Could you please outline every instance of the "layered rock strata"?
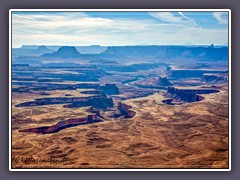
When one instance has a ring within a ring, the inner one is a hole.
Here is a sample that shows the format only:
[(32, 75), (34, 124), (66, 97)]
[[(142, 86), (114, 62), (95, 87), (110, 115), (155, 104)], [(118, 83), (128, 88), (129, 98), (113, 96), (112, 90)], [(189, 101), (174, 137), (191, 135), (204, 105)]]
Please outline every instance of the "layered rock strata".
[(219, 84), (226, 83), (228, 82), (227, 77), (219, 76), (220, 75), (208, 74), (203, 74), (202, 79), (202, 81), (209, 83)]
[(211, 89), (181, 89), (173, 87), (169, 87), (166, 94), (164, 96), (171, 99), (164, 100), (161, 102), (172, 105), (172, 102), (173, 100), (183, 102), (195, 102), (203, 100), (204, 98), (198, 94), (206, 94), (215, 93), (219, 92), (219, 90)]
[(35, 101), (24, 102), (16, 105), (16, 107), (34, 106), (38, 106), (54, 104), (68, 104), (63, 106), (63, 107), (67, 108), (81, 107), (92, 106), (101, 109), (106, 109), (109, 107), (113, 107), (113, 102), (112, 98), (107, 98), (105, 94), (101, 94), (99, 95), (88, 97), (63, 97), (45, 98), (40, 98), (33, 100)]
[(85, 118), (77, 118), (65, 120), (61, 121), (54, 125), (50, 126), (44, 126), (36, 128), (32, 128), (28, 129), (19, 130), (19, 132), (30, 132), (40, 134), (46, 134), (58, 132), (63, 129), (65, 129), (71, 127), (80, 125), (94, 123), (102, 121), (96, 117), (98, 116), (94, 115), (89, 115)]
[(123, 103), (119, 102), (118, 103), (118, 112), (114, 114), (116, 115), (113, 116), (117, 117), (124, 116), (126, 118), (131, 118), (135, 116), (136, 114), (136, 112), (129, 109), (133, 108), (132, 107)]
[(96, 89), (96, 91), (101, 91), (105, 94), (112, 95), (117, 95), (119, 94), (119, 90), (116, 84), (106, 84), (102, 86), (103, 85), (93, 83), (89, 83), (73, 84), (67, 84), (47, 83), (29, 82), (14, 82), (11, 84), (19, 86), (25, 86), (23, 87), (17, 87), (12, 89), (13, 92), (28, 92), (31, 90), (43, 91), (46, 90), (74, 90), (83, 88), (84, 89)]

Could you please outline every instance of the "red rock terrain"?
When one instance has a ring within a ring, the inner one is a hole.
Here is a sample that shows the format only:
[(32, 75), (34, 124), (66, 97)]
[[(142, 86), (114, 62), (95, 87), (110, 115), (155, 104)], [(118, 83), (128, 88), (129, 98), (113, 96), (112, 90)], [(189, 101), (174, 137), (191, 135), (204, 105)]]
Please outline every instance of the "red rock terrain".
[[(38, 134), (19, 132), (13, 129), (12, 155), (14, 159), (13, 164), (13, 168), (117, 168), (228, 168), (228, 90), (227, 86), (222, 86), (218, 88), (220, 93), (203, 94), (204, 100), (192, 103), (189, 103), (178, 106), (172, 106), (162, 103), (164, 98), (163, 94), (156, 94), (146, 97), (123, 101), (120, 109), (125, 110), (131, 106), (130, 110), (136, 112), (134, 118), (124, 118), (120, 120), (107, 121), (68, 128), (56, 133), (48, 134)], [(42, 160), (41, 163), (33, 162), (16, 161), (17, 157), (38, 159)], [(50, 157), (59, 160), (59, 163), (53, 163), (46, 160)], [(15, 125), (19, 127), (28, 127), (28, 122)], [(65, 157), (66, 161), (60, 161)]]

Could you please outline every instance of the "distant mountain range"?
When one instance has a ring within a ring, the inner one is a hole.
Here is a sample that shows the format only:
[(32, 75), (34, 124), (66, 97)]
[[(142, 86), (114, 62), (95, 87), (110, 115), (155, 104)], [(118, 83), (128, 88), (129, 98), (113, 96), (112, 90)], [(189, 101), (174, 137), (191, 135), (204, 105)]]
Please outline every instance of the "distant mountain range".
[(52, 53), (55, 51), (51, 49), (50, 49), (43, 45), (41, 46), (36, 46), (38, 47), (34, 49), (30, 48), (13, 48), (12, 51), (12, 57), (30, 56), (36, 56), (34, 57), (40, 56), (45, 53)]
[[(106, 50), (107, 48), (107, 46), (93, 45), (89, 46), (75, 46), (78, 51), (83, 54), (98, 54)], [(23, 49), (21, 50), (28, 49), (36, 49), (40, 46), (36, 45), (23, 45), (22, 47), (18, 48), (13, 48), (16, 49)], [(53, 50), (53, 51), (57, 51), (61, 46), (53, 45), (46, 45), (47, 48)]]
[(59, 48), (56, 52), (50, 53), (46, 53), (41, 56), (41, 57), (46, 58), (58, 58), (62, 59), (71, 58), (79, 58), (81, 57), (81, 53), (78, 52), (75, 47), (67, 46), (63, 46)]
[(120, 57), (142, 58), (155, 57), (155, 58), (160, 60), (169, 59), (191, 59), (208, 61), (223, 60), (228, 60), (228, 47), (214, 47), (214, 45), (211, 45), (207, 47), (190, 46), (186, 47), (187, 46), (115, 46), (107, 47), (109, 48), (105, 51), (101, 53), (101, 56), (112, 56), (114, 55)]
[(91, 60), (104, 59), (112, 60), (119, 59), (126, 60), (130, 58), (146, 59), (151, 60), (167, 60), (176, 59), (185, 60), (187, 59), (203, 61), (213, 61), (228, 60), (228, 46), (216, 47), (213, 44), (209, 46), (159, 46), (155, 45), (149, 46), (151, 45), (143, 46), (110, 46), (104, 51), (99, 54), (84, 54), (78, 51), (76, 47), (72, 46), (64, 46), (60, 47), (57, 51), (53, 51), (45, 46), (39, 46), (38, 48), (30, 50), (24, 47), (20, 48), (22, 50), (20, 54), (30, 57), (34, 52), (36, 58), (36, 54), (41, 54), (37, 56), (40, 59), (54, 59), (52, 60), (61, 59), (80, 59), (82, 58)]

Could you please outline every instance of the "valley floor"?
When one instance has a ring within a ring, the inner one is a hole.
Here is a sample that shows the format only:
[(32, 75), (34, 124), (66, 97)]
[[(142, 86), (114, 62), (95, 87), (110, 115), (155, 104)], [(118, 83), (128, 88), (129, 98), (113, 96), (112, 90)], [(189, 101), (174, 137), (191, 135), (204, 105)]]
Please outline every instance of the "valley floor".
[[(19, 132), (18, 129), (32, 125), (36, 122), (42, 125), (53, 124), (56, 117), (85, 116), (86, 112), (84, 108), (63, 110), (60, 106), (50, 107), (43, 107), (47, 108), (43, 114), (45, 118), (54, 114), (53, 120), (50, 119), (38, 122), (42, 118), (29, 110), (21, 116), (25, 116), (28, 112), (35, 122), (27, 122), (13, 121), (12, 128), (12, 168), (228, 168), (228, 158), (229, 154), (228, 143), (228, 131), (229, 127), (228, 108), (228, 87), (226, 83), (225, 85), (219, 85), (220, 93), (205, 94), (203, 101), (172, 106), (162, 103), (163, 98), (163, 93), (157, 93), (145, 97), (126, 100), (122, 102), (131, 106), (136, 115), (132, 118), (125, 118), (107, 121), (68, 128), (57, 133), (49, 134), (40, 134)], [(16, 115), (22, 115), (18, 111), (14, 111)]]

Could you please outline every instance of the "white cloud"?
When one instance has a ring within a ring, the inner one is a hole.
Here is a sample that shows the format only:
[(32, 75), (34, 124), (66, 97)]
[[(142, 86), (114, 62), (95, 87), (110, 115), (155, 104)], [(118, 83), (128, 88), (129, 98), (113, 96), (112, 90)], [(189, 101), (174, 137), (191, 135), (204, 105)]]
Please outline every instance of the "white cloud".
[(154, 17), (163, 21), (170, 23), (177, 23), (182, 22), (183, 19), (181, 17), (177, 17), (175, 16), (170, 12), (150, 12), (149, 14)]
[(22, 45), (32, 44), (39, 45), (89, 45), (96, 44), (108, 46), (109, 45), (126, 45), (149, 44), (183, 44), (187, 42), (190, 42), (194, 44), (209, 44), (213, 43), (215, 44), (227, 42), (228, 35), (227, 34), (227, 29), (204, 29), (198, 26), (194, 25), (195, 22), (188, 18), (183, 13), (179, 13), (179, 16), (175, 16), (171, 13), (158, 14), (153, 14), (157, 17), (168, 23), (158, 22), (152, 18), (147, 19), (127, 18), (122, 19), (118, 18), (111, 19), (89, 16), (83, 13), (63, 13), (53, 14), (39, 13), (37, 14), (13, 14), (12, 19), (12, 39), (13, 47), (18, 47)]
[(226, 17), (227, 13), (225, 12), (214, 12), (213, 15), (218, 21), (220, 24), (228, 24), (228, 18)]
[(25, 19), (36, 20), (34, 18), (30, 17), (23, 16), (15, 14), (13, 15), (16, 17), (17, 17)]
[(190, 22), (195, 26), (198, 27), (197, 23), (193, 20), (190, 18), (186, 16), (181, 12), (179, 12), (179, 14)]
[(150, 12), (149, 14), (154, 17), (162, 21), (166, 22), (170, 24), (177, 24), (185, 26), (187, 25), (188, 26), (198, 26), (195, 21), (191, 19), (186, 16), (181, 12), (176, 12), (177, 16), (175, 15), (171, 12)]

